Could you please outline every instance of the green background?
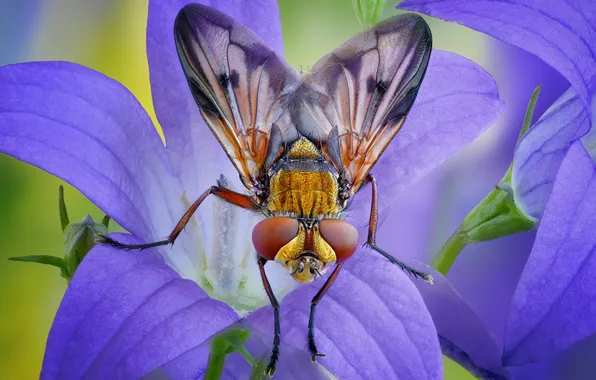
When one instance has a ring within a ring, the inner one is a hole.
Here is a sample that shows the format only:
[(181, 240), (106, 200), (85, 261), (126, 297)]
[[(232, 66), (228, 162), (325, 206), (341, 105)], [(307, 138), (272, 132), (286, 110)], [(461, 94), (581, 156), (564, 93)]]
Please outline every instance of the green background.
[[(57, 269), (34, 264), (8, 262), (6, 257), (35, 254), (61, 255), (63, 247), (62, 236), (57, 209), (58, 187), (62, 181), (40, 170), (0, 154), (0, 282), (0, 379), (21, 379), (38, 378), (48, 332), (66, 286)], [(100, 71), (122, 82), (138, 97), (149, 112), (153, 116), (145, 54), (145, 31), (148, 2), (136, 0), (95, 2), (91, 0), (80, 1), (74, 9), (69, 2), (48, 0), (40, 3), (38, 13), (29, 16), (35, 18), (33, 29), (20, 60), (66, 60), (80, 63)], [(297, 68), (313, 66), (317, 59), (360, 30), (360, 26), (354, 14), (350, 0), (279, 0), (287, 60)], [(457, 25), (429, 20), (433, 32), (435, 48), (453, 51), (473, 59), (490, 70), (484, 37)], [(71, 221), (78, 221), (88, 213), (98, 221), (104, 215), (74, 188), (65, 185), (65, 195)], [(472, 377), (452, 362), (446, 361), (446, 379), (467, 379)], [(383, 17), (397, 14), (394, 2), (389, 1)], [(112, 224), (111, 230), (119, 229)]]

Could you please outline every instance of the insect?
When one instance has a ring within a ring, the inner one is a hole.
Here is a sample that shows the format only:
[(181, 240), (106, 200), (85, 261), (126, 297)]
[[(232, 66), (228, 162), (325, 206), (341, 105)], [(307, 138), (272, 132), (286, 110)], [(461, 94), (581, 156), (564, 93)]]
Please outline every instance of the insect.
[(205, 191), (191, 206), (176, 225), (168, 239), (148, 244), (126, 245), (109, 238), (103, 242), (122, 248), (140, 249), (173, 243), (205, 198), (211, 194), (239, 207), (261, 213), (266, 217), (253, 228), (252, 236), (263, 284), (274, 310), (274, 338), (267, 374), (272, 375), (279, 355), (280, 333), (279, 306), (263, 267), (267, 262), (274, 261), (284, 266), (295, 280), (308, 284), (330, 267), (336, 266), (312, 301), (308, 332), (308, 346), (314, 363), (320, 355), (314, 337), (314, 318), (317, 305), (338, 275), (344, 262), (356, 251), (359, 238), (356, 228), (341, 218), (353, 196), (366, 184), (373, 186), (367, 245), (407, 272), (431, 283), (432, 277), (407, 266), (376, 245), (378, 189), (375, 178), (370, 172), (387, 145), (401, 128), (416, 97), (430, 58), (432, 42), (429, 26), (418, 15), (408, 14), (393, 17), (357, 35), (318, 61), (307, 74), (300, 75), (280, 58), (252, 31), (231, 18), (207, 6), (192, 4), (185, 7), (177, 16), (174, 29), (177, 51), (192, 94), (205, 120), (232, 162), (247, 190), (245, 194), (232, 191), (221, 182)]

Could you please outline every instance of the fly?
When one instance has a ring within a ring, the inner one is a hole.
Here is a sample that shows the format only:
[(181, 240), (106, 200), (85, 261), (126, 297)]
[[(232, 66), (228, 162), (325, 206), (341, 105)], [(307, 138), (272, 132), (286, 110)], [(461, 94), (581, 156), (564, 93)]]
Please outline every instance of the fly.
[(370, 171), (386, 147), (403, 125), (425, 74), (432, 48), (431, 32), (425, 21), (417, 15), (407, 14), (396, 16), (358, 34), (318, 61), (309, 73), (301, 76), (249, 29), (233, 19), (207, 6), (192, 4), (181, 10), (176, 19), (174, 31), (177, 51), (192, 94), (205, 120), (238, 172), (247, 192), (243, 194), (230, 190), (221, 182), (206, 190), (191, 206), (176, 225), (168, 239), (148, 244), (126, 245), (106, 237), (104, 242), (120, 248), (141, 249), (173, 243), (206, 197), (213, 195), (236, 206), (261, 213), (266, 217), (253, 228), (252, 236), (263, 284), (274, 310), (274, 334), (272, 351), (266, 373), (272, 376), (279, 355), (280, 333), (279, 304), (272, 290), (264, 269), (267, 262), (274, 261), (285, 267), (296, 281), (308, 284), (330, 267), (335, 267), (321, 289), (312, 300), (308, 331), (308, 344), (313, 362), (324, 355), (316, 347), (314, 335), (314, 318), (317, 305), (337, 277), (345, 261), (356, 251), (359, 236), (356, 228), (341, 218), (353, 196), (366, 184), (373, 186), (367, 245), (413, 276), (432, 282), (431, 275), (412, 269), (377, 246), (375, 240), (378, 212), (378, 191), (375, 178)]

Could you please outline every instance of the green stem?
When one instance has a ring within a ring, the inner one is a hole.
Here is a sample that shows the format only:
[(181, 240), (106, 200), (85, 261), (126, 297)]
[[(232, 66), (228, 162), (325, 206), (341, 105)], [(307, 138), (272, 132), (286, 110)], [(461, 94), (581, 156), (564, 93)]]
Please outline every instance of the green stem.
[(466, 233), (459, 227), (446, 242), (438, 253), (434, 258), (432, 262), (432, 267), (442, 274), (446, 276), (458, 256), (469, 243), (469, 241)]
[(222, 354), (211, 352), (209, 356), (207, 367), (203, 379), (206, 380), (217, 380), (221, 379), (223, 371), (226, 358), (226, 354)]

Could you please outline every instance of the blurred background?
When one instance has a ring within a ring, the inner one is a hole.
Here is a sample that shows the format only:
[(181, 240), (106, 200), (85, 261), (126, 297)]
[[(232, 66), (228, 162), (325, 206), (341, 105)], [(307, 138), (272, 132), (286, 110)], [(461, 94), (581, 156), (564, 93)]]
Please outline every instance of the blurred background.
[[(508, 167), (530, 94), (537, 85), (544, 84), (536, 109), (535, 120), (569, 85), (557, 72), (533, 56), (458, 25), (428, 19), (433, 32), (434, 48), (453, 51), (476, 61), (493, 75), (507, 104), (506, 111), (497, 124), (474, 143), (441, 166), (401, 197), (384, 222), (379, 237), (380, 246), (398, 247), (400, 252), (392, 252), (399, 257), (414, 257), (428, 262), (465, 216), (495, 185)], [(47, 334), (67, 284), (56, 268), (33, 264), (9, 262), (6, 257), (39, 254), (62, 255), (63, 244), (57, 205), (58, 186), (64, 182), (42, 171), (0, 154), (0, 349), (0, 379), (27, 379), (39, 377)], [(145, 30), (147, 14), (147, 0), (1, 0), (0, 5), (0, 65), (33, 60), (65, 60), (79, 63), (100, 71), (121, 82), (130, 89), (153, 117), (145, 49)], [(500, 342), (510, 299), (534, 240), (534, 231), (468, 247), (460, 256), (448, 276)], [(287, 60), (297, 68), (309, 68), (322, 56), (361, 29), (349, 0), (279, 0)], [(592, 379), (596, 366), (590, 355), (596, 346), (596, 341), (588, 339), (555, 358), (511, 370), (518, 379)], [(77, 221), (89, 214), (97, 220), (103, 218), (103, 213), (72, 187), (65, 185), (65, 197), (71, 221)], [(468, 373), (446, 359), (446, 379), (472, 379)], [(394, 1), (388, 1), (384, 17), (397, 14)], [(119, 229), (112, 224), (110, 230)]]

